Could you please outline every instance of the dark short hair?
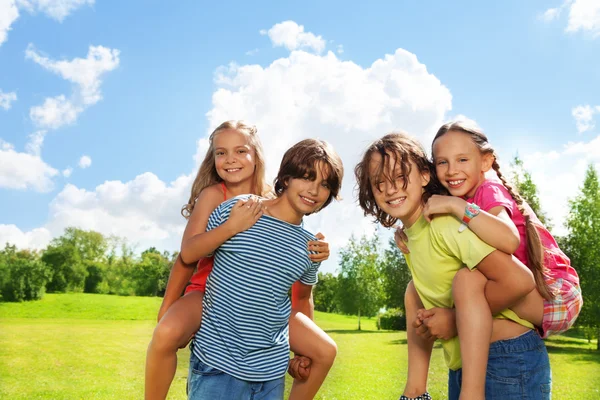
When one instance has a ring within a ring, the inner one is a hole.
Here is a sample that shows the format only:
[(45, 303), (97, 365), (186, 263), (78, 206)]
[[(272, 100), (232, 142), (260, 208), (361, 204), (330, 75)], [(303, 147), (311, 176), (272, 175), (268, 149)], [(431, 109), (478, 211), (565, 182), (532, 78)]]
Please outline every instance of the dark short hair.
[(299, 142), (286, 151), (283, 157), (278, 174), (274, 181), (274, 190), (277, 197), (281, 196), (287, 188), (288, 183), (290, 179), (297, 179), (307, 177), (315, 180), (317, 163), (322, 162), (325, 169), (323, 172), (327, 177), (326, 181), (330, 190), (330, 194), (328, 198), (321, 208), (325, 208), (333, 199), (340, 200), (339, 194), (341, 187), (343, 176), (343, 165), (341, 159), (330, 144), (325, 141), (317, 139), (306, 139)]
[[(371, 183), (369, 167), (372, 154), (377, 153), (381, 155), (383, 162), (376, 173), (376, 180), (386, 180), (394, 184), (395, 179), (387, 173), (391, 162), (395, 162), (394, 170), (398, 164), (403, 175), (408, 177), (411, 171), (411, 160), (421, 173), (429, 172), (430, 180), (424, 189), (423, 199), (424, 203), (432, 194), (447, 194), (446, 189), (438, 182), (433, 166), (420, 143), (415, 139), (402, 132), (395, 132), (386, 135), (372, 143), (366, 150), (361, 160), (354, 169), (358, 188), (358, 202), (363, 211), (365, 216), (374, 216), (376, 221), (386, 227), (391, 227), (399, 220), (391, 216), (380, 209), (376, 203)], [(404, 181), (404, 190), (409, 182)]]

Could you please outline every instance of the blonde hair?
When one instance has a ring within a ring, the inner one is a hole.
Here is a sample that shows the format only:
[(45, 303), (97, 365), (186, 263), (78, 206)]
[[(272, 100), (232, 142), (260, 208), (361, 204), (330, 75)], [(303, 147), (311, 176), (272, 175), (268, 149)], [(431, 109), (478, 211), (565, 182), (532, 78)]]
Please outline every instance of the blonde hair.
[(255, 167), (252, 188), (252, 194), (265, 195), (270, 191), (270, 187), (265, 183), (265, 169), (264, 154), (261, 142), (257, 134), (257, 128), (241, 120), (230, 120), (222, 123), (213, 131), (209, 137), (209, 147), (205, 157), (201, 164), (192, 186), (190, 196), (188, 202), (181, 208), (181, 214), (187, 219), (191, 214), (195, 206), (197, 198), (204, 189), (212, 185), (222, 182), (223, 180), (218, 174), (215, 165), (215, 158), (213, 141), (217, 134), (224, 130), (232, 129), (238, 131), (246, 137), (250, 146), (254, 151)]
[(497, 161), (497, 156), (487, 137), (480, 129), (465, 122), (457, 121), (445, 124), (439, 129), (432, 143), (432, 157), (435, 158), (433, 151), (433, 145), (437, 139), (450, 131), (455, 131), (464, 133), (470, 136), (475, 145), (479, 148), (481, 154), (491, 154), (494, 160), (492, 166), (492, 168), (517, 205), (518, 209), (524, 217), (526, 224), (527, 253), (528, 267), (532, 270), (539, 293), (547, 300), (551, 300), (555, 297), (543, 278), (548, 275), (548, 270), (544, 263), (544, 250), (537, 227), (538, 224), (531, 217), (535, 215), (529, 207), (525, 207), (525, 202), (516, 189), (512, 187), (501, 172), (500, 167)]

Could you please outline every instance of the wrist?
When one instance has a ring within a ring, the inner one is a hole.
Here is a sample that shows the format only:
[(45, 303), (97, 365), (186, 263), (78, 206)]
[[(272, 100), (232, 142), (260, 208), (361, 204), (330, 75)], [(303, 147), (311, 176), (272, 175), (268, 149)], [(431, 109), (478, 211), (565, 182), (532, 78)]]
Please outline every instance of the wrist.
[(233, 236), (239, 233), (241, 233), (240, 232), (232, 222), (229, 218), (222, 226), (226, 231), (227, 232), (229, 237)]
[(452, 209), (452, 213), (460, 220), (462, 219), (465, 211), (465, 209), (468, 204), (468, 202), (463, 199), (458, 197), (454, 197), (454, 199), (456, 199), (452, 205), (453, 205)]
[(480, 211), (480, 210), (479, 206), (473, 203), (467, 203), (465, 208), (464, 210), (464, 214), (462, 217), (462, 222), (459, 228), (459, 232), (461, 232), (465, 230), (469, 224), (472, 219), (479, 215)]

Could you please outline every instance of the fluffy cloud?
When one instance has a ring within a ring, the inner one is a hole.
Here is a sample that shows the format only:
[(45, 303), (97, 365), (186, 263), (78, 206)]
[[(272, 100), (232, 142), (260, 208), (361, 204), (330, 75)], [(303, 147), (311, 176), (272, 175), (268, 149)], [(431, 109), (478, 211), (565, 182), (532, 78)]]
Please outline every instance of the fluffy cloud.
[(101, 78), (104, 74), (117, 68), (119, 64), (119, 50), (111, 49), (101, 46), (90, 46), (86, 59), (76, 58), (70, 61), (64, 60), (56, 61), (42, 55), (30, 44), (26, 51), (26, 58), (31, 60), (74, 84), (74, 94), (68, 99), (63, 95), (51, 98), (46, 98), (43, 105), (32, 107), (30, 114), (31, 119), (40, 127), (51, 129), (56, 129), (64, 125), (75, 122), (79, 114), (88, 107), (96, 103), (102, 99), (100, 88), (101, 84)]
[(18, 5), (23, 8), (32, 13), (40, 11), (56, 21), (61, 22), (70, 14), (77, 9), (85, 5), (93, 5), (96, 0), (17, 0)]
[(596, 0), (565, 0), (561, 6), (557, 8), (551, 8), (545, 11), (540, 17), (547, 22), (557, 19), (561, 14), (563, 10), (568, 9), (568, 23), (565, 32), (576, 32), (580, 31), (589, 32), (594, 37), (600, 36), (600, 3)]
[(304, 32), (304, 25), (299, 25), (293, 21), (284, 21), (273, 26), (267, 31), (261, 30), (261, 34), (267, 34), (271, 40), (274, 46), (283, 46), (289, 50), (306, 49), (310, 49), (320, 54), (325, 49), (326, 43), (322, 37), (309, 32)]
[[(4, 110), (8, 110), (11, 108), (12, 102), (13, 102), (17, 100), (17, 96), (15, 92), (11, 92), (5, 93), (0, 89), (0, 108), (3, 108)], [(1, 16), (0, 19), (2, 18)]]
[(62, 170), (62, 174), (65, 178), (69, 178), (71, 175), (73, 171), (74, 170), (70, 167), (65, 168), (67, 169)]
[(19, 12), (14, 0), (4, 0), (0, 2), (0, 46), (7, 40), (7, 35), (9, 30), (11, 30), (11, 25), (17, 20), (19, 16)]
[(27, 152), (17, 152), (12, 144), (5, 142), (0, 139), (0, 188), (18, 189), (22, 190), (30, 188), (40, 192), (47, 192), (53, 189), (53, 179), (59, 172), (47, 164), (40, 158), (40, 151), (43, 140), (44, 132), (38, 132), (30, 136), (30, 141), (26, 146)]
[(39, 249), (43, 249), (48, 245), (52, 238), (52, 234), (45, 228), (36, 228), (28, 232), (23, 232), (16, 226), (11, 224), (11, 225), (0, 224), (0, 242), (3, 247), (6, 242), (16, 245), (18, 248)]
[(86, 155), (85, 155), (81, 157), (78, 164), (80, 168), (84, 169), (89, 167), (92, 163), (92, 161), (90, 157)]
[(600, 113), (600, 106), (593, 107), (589, 105), (584, 106), (580, 105), (572, 109), (572, 116), (574, 117), (579, 134), (591, 130), (595, 127), (594, 116), (595, 114)]

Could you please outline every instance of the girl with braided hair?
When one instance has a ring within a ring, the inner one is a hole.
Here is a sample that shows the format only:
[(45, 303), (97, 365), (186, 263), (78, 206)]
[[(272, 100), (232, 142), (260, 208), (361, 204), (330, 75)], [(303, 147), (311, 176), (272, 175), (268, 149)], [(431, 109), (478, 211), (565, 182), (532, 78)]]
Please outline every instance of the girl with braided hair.
[[(530, 269), (534, 276), (537, 290), (532, 291), (511, 309), (521, 318), (533, 323), (542, 338), (568, 330), (576, 320), (583, 303), (577, 273), (551, 234), (542, 224), (529, 206), (507, 181), (501, 172), (495, 153), (485, 134), (475, 127), (463, 121), (447, 123), (439, 129), (432, 143), (432, 156), (438, 178), (452, 196), (432, 196), (426, 204), (424, 213), (429, 220), (435, 215), (450, 214), (463, 221), (461, 230), (469, 228), (486, 243), (508, 254), (512, 254)], [(436, 337), (441, 332), (430, 332), (440, 320), (449, 321), (455, 318), (457, 331), (452, 328), (454, 334), (458, 334), (463, 362), (461, 398), (469, 398), (475, 393), (482, 393), (486, 377), (487, 351), (479, 351), (487, 347), (491, 333), (491, 315), (486, 296), (489, 298), (488, 282), (480, 272), (463, 268), (454, 281), (453, 294), (456, 310), (419, 310), (416, 325), (422, 325), (421, 332)], [(499, 179), (486, 179), (485, 173), (493, 169)], [(418, 300), (416, 292), (409, 286), (406, 295)], [(437, 315), (437, 323), (432, 317), (439, 313), (446, 316)], [(402, 244), (397, 235), (397, 243)], [(453, 334), (447, 331), (443, 335)]]

